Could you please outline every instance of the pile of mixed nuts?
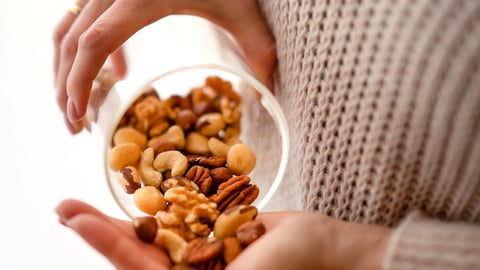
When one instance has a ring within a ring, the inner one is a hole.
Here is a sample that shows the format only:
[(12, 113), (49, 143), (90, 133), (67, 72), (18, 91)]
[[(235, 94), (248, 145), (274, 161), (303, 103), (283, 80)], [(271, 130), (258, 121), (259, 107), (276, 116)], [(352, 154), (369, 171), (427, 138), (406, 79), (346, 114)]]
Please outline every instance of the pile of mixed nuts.
[(118, 182), (128, 194), (132, 194), (135, 205), (147, 216), (136, 218), (133, 223), (135, 230), (140, 239), (166, 248), (176, 269), (222, 269), (238, 255), (247, 246), (265, 232), (263, 224), (255, 219), (258, 213), (257, 209), (251, 205), (259, 195), (259, 190), (248, 175), (256, 166), (256, 154), (240, 140), (241, 98), (234, 90), (230, 82), (212, 76), (205, 79), (204, 85), (194, 88), (185, 96), (174, 95), (162, 100), (153, 89), (148, 90), (131, 105), (122, 118), (113, 137), (112, 148), (109, 154), (109, 167), (116, 172)]

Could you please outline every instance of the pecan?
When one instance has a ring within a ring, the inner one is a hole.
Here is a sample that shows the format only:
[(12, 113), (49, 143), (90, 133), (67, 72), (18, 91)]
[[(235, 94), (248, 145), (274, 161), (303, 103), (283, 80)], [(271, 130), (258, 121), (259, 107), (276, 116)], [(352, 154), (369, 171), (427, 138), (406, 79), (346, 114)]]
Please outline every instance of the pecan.
[(242, 244), (240, 242), (236, 237), (228, 237), (224, 239), (224, 241), (223, 258), (226, 264), (228, 264), (234, 260), (243, 250)]
[(185, 263), (178, 263), (180, 264), (176, 264), (170, 269), (173, 270), (198, 270), (198, 268), (194, 266), (191, 266)]
[(199, 160), (204, 156), (197, 154), (186, 154), (185, 157), (186, 155), (189, 165), (192, 166), (199, 165)]
[(247, 246), (256, 240), (263, 235), (266, 231), (266, 229), (264, 225), (261, 221), (257, 220), (253, 220), (245, 223), (241, 225), (237, 228), (237, 233), (236, 231), (237, 238), (241, 244)]
[(245, 175), (241, 175), (239, 176), (235, 176), (231, 178), (227, 181), (219, 185), (217, 193), (214, 194), (209, 197), (212, 201), (216, 203), (219, 211), (221, 212), (230, 207), (241, 204), (249, 204), (253, 202), (258, 196), (259, 190), (257, 186), (249, 183), (250, 181), (250, 177)]
[(201, 166), (195, 165), (189, 169), (185, 175), (185, 177), (186, 177), (193, 181), (199, 188), (201, 192), (207, 195), (208, 194), (212, 184), (212, 179), (209, 173), (208, 169)]
[(223, 248), (223, 241), (212, 238), (202, 237), (204, 238), (196, 238), (192, 240), (188, 243), (183, 255), (182, 261), (189, 264), (198, 265), (213, 259), (222, 252)]
[(199, 101), (199, 102), (193, 105), (193, 110), (195, 114), (199, 116), (204, 114), (217, 111), (217, 109), (208, 101)]
[(233, 174), (229, 168), (225, 167), (219, 167), (212, 169), (209, 172), (212, 179), (212, 183), (211, 192), (216, 192), (219, 186), (219, 185), (233, 177)]
[(187, 131), (191, 129), (195, 124), (197, 120), (197, 116), (192, 110), (188, 109), (184, 109), (179, 112), (176, 119), (175, 120), (175, 124), (179, 126), (184, 130)]
[(198, 162), (199, 164), (200, 165), (209, 168), (214, 168), (221, 167), (225, 166), (226, 162), (226, 158), (225, 157), (221, 157), (213, 156), (212, 157), (208, 157), (200, 158)]
[(258, 196), (259, 192), (259, 188), (255, 185), (250, 184), (246, 186), (244, 186), (239, 192), (235, 193), (230, 196), (219, 206), (219, 210), (221, 211), (225, 210), (237, 205), (248, 205), (254, 202), (255, 200)]
[(226, 266), (219, 255), (211, 260), (208, 261), (199, 266), (199, 270), (224, 270)]
[(211, 169), (219, 167), (224, 167), (226, 164), (226, 159), (225, 157), (213, 156), (205, 156), (194, 154), (190, 154), (186, 155), (189, 162), (190, 166), (199, 165)]

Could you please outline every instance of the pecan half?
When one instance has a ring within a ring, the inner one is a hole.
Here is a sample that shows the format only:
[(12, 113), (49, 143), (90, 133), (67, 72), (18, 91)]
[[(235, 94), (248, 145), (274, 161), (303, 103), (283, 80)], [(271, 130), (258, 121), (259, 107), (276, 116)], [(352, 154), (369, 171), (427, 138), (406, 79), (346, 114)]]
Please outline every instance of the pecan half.
[(266, 229), (264, 225), (261, 221), (257, 220), (253, 220), (245, 223), (241, 225), (237, 228), (237, 233), (236, 231), (237, 238), (241, 244), (247, 246), (252, 243), (264, 234), (265, 234), (266, 230)]
[(224, 167), (226, 164), (226, 159), (225, 157), (213, 156), (205, 156), (194, 154), (188, 154), (186, 156), (188, 160), (188, 161), (191, 166), (198, 165), (211, 169), (219, 167)]
[(232, 207), (236, 205), (243, 204), (247, 205), (253, 203), (258, 196), (259, 192), (258, 188), (255, 184), (250, 184), (250, 177), (245, 175), (241, 175), (239, 176), (235, 176), (231, 178), (227, 181), (219, 185), (217, 193), (214, 194), (209, 197), (212, 201), (216, 203), (219, 211), (222, 212), (228, 208)]
[(216, 193), (217, 189), (218, 189), (219, 185), (233, 177), (233, 174), (229, 168), (225, 167), (219, 167), (212, 169), (209, 172), (212, 179), (212, 186), (210, 191)]
[(243, 250), (242, 244), (240, 242), (236, 237), (228, 237), (224, 239), (224, 243), (223, 256), (225, 263), (228, 264), (234, 260)]
[(185, 175), (185, 177), (186, 177), (193, 181), (199, 188), (202, 193), (206, 195), (208, 194), (212, 184), (212, 179), (209, 173), (208, 169), (201, 166), (195, 165), (189, 169)]
[(217, 239), (202, 237), (204, 238), (196, 238), (192, 240), (188, 243), (183, 255), (182, 261), (188, 264), (197, 265), (201, 264), (210, 260), (211, 260), (221, 253), (223, 249), (223, 240), (217, 240)]

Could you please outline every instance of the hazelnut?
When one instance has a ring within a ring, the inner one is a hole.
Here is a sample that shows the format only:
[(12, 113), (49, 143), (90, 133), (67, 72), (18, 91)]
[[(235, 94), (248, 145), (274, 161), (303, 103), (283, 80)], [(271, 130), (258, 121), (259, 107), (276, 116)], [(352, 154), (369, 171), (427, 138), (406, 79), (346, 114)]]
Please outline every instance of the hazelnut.
[(152, 216), (147, 216), (143, 217), (139, 217), (134, 219), (133, 222), (134, 229), (136, 234), (138, 238), (145, 242), (150, 243), (154, 241), (158, 228), (158, 224), (156, 219)]
[(147, 214), (151, 215), (155, 215), (159, 211), (165, 210), (166, 206), (166, 201), (163, 195), (156, 187), (152, 186), (146, 186), (136, 190), (134, 194), (134, 202), (137, 207), (142, 211)]

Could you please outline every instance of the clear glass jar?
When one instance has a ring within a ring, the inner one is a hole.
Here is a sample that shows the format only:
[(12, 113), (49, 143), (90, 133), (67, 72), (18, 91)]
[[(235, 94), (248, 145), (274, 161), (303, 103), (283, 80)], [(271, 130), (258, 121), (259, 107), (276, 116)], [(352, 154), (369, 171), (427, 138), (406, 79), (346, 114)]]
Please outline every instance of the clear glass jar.
[[(254, 204), (261, 210), (273, 196), (283, 177), (286, 167), (288, 157), (289, 141), (287, 124), (281, 108), (272, 94), (261, 82), (254, 77), (243, 61), (234, 43), (224, 31), (199, 18), (180, 16), (162, 22), (149, 28), (134, 37), (134, 41), (149, 46), (140, 50), (143, 56), (133, 56), (138, 61), (131, 65), (131, 71), (125, 79), (117, 82), (108, 77), (108, 73), (100, 80), (105, 84), (96, 86), (92, 95), (87, 113), (88, 119), (91, 123), (92, 134), (99, 138), (106, 179), (114, 198), (125, 213), (132, 218), (146, 214), (138, 210), (134, 203), (132, 194), (127, 194), (118, 182), (115, 173), (108, 165), (108, 159), (112, 146), (112, 138), (120, 120), (125, 112), (136, 99), (148, 89), (154, 89), (162, 99), (174, 95), (186, 96), (191, 89), (203, 85), (206, 78), (210, 76), (217, 76), (231, 83), (234, 89), (241, 97), (241, 141), (249, 146), (256, 153), (256, 166), (249, 175), (254, 183), (259, 187), (260, 193)], [(172, 43), (160, 45), (165, 37)], [(175, 28), (174, 33), (168, 31)]]

